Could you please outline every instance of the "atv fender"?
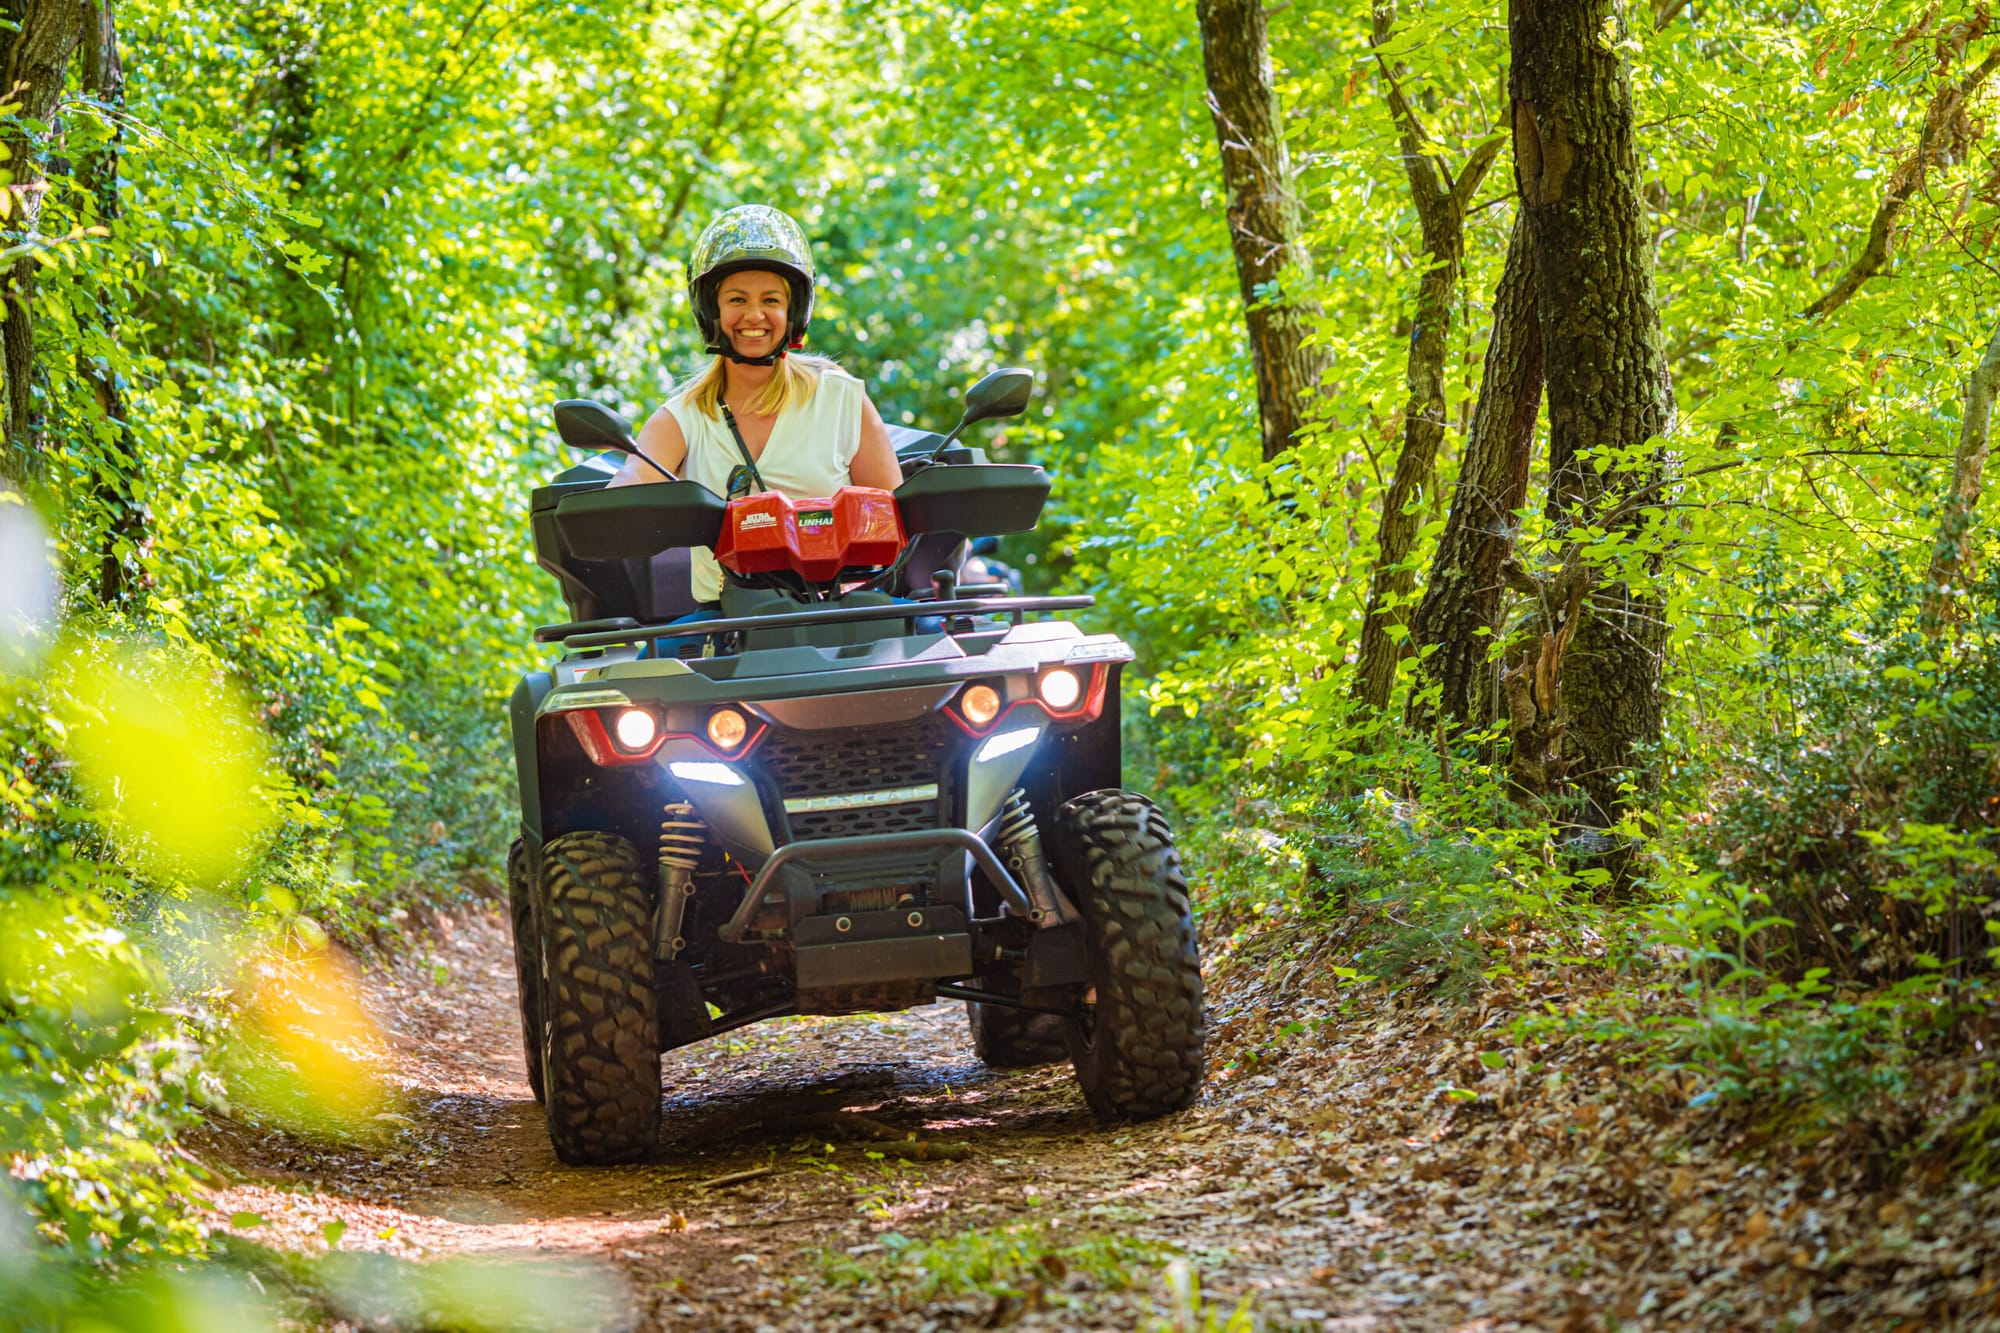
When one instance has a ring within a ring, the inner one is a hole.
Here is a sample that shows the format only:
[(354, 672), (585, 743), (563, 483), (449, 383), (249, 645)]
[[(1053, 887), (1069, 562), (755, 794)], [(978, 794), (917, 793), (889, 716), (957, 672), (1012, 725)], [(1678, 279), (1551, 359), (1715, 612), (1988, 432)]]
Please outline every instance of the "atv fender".
[(524, 676), (513, 691), (509, 706), (511, 734), (516, 764), (518, 790), (524, 835), (538, 845), (542, 838), (543, 826), (535, 732), (537, 711), (543, 699), (554, 686), (549, 672), (532, 672)]

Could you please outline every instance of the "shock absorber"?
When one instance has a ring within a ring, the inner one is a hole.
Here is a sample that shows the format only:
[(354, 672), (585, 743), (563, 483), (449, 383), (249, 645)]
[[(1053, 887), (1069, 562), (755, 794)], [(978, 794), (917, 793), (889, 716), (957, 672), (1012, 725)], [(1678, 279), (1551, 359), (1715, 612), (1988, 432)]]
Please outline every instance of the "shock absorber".
[(1037, 925), (1068, 924), (1079, 919), (1078, 913), (1050, 876), (1038, 826), (1023, 789), (1016, 786), (1007, 800), (996, 839), (1010, 869), (1021, 883), (1031, 905), (1030, 920)]
[(659, 831), (658, 852), (659, 899), (655, 925), (655, 958), (672, 961), (686, 947), (682, 931), (687, 904), (693, 893), (693, 877), (707, 843), (707, 829), (688, 802), (676, 802), (665, 805)]

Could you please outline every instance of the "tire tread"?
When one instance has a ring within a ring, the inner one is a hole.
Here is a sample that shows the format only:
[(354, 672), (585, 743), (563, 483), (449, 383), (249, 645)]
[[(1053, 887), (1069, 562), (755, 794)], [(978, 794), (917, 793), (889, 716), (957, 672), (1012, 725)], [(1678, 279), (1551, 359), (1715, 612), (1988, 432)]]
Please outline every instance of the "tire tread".
[(1094, 1029), (1088, 1033), (1076, 1022), (1069, 1025), (1070, 1052), (1087, 1101), (1100, 1118), (1151, 1118), (1186, 1107), (1199, 1092), (1204, 1068), (1205, 1022), (1200, 964), (1189, 889), (1164, 814), (1145, 797), (1117, 789), (1078, 796), (1058, 812), (1058, 848), (1085, 922), (1097, 999)]
[(528, 1082), (535, 1101), (542, 1102), (545, 1097), (543, 1074), (544, 1014), (541, 935), (535, 909), (536, 889), (523, 842), (517, 838), (510, 848), (507, 866), (509, 913), (515, 961), (518, 997)]
[(642, 1160), (656, 1145), (661, 1117), (659, 1049), (653, 985), (652, 894), (637, 851), (624, 839), (596, 832), (575, 832), (554, 839), (545, 847), (540, 896), (545, 934), (546, 1038), (543, 1065), (549, 1132), (558, 1157), (571, 1165), (606, 1165)]

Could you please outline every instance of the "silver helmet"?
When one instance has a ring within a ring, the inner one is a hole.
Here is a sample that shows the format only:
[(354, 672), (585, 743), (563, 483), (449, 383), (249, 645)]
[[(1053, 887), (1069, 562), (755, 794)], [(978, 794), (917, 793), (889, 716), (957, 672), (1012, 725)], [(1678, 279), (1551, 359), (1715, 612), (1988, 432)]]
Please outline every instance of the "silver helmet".
[(765, 205), (742, 205), (721, 213), (706, 228), (696, 243), (689, 265), (688, 293), (700, 332), (709, 352), (728, 354), (720, 331), (717, 289), (721, 279), (730, 273), (754, 269), (779, 273), (791, 290), (786, 343), (794, 350), (804, 343), (813, 307), (814, 268), (809, 244), (799, 224), (781, 210)]

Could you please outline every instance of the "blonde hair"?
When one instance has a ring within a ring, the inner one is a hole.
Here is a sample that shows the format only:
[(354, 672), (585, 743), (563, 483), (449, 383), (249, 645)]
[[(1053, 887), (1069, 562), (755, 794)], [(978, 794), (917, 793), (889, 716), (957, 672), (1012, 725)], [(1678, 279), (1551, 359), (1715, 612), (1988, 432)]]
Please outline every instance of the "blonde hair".
[[(773, 375), (745, 407), (757, 415), (775, 415), (807, 403), (816, 392), (821, 372), (838, 367), (832, 359), (810, 354), (791, 352), (778, 362)], [(726, 373), (726, 359), (718, 354), (686, 389), (685, 401), (711, 419), (718, 419)]]

